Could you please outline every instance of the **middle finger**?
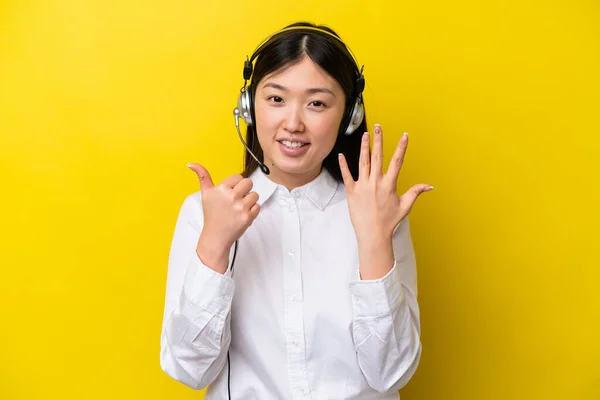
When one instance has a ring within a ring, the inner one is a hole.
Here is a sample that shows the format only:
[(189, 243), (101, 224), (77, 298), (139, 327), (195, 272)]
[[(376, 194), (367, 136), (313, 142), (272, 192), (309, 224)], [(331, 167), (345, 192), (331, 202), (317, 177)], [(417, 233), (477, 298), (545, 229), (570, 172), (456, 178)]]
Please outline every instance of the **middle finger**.
[(383, 152), (383, 145), (382, 130), (380, 125), (376, 124), (374, 130), (373, 148), (371, 155), (371, 177), (378, 177), (382, 174)]

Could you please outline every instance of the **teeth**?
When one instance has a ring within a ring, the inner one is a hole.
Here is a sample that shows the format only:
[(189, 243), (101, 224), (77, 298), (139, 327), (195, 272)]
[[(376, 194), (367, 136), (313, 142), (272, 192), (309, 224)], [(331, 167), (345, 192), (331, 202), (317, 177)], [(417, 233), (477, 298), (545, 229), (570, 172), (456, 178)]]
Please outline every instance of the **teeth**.
[(282, 143), (288, 147), (295, 148), (301, 147), (305, 144), (304, 143), (298, 142), (292, 142), (287, 140), (283, 140)]

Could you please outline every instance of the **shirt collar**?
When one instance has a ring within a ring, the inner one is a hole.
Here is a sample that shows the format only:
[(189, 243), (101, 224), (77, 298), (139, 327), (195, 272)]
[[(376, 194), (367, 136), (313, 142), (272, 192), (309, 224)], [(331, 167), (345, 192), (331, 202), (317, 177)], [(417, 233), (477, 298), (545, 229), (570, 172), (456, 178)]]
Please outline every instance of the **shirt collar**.
[[(300, 191), (316, 205), (319, 209), (324, 210), (333, 198), (338, 188), (338, 183), (324, 167), (318, 176), (310, 182), (291, 191)], [(274, 182), (265, 175), (259, 167), (249, 176), (253, 183), (253, 191), (257, 192), (259, 196), (257, 203), (261, 206), (269, 199), (278, 188), (282, 188), (286, 193), (290, 193), (285, 187)]]

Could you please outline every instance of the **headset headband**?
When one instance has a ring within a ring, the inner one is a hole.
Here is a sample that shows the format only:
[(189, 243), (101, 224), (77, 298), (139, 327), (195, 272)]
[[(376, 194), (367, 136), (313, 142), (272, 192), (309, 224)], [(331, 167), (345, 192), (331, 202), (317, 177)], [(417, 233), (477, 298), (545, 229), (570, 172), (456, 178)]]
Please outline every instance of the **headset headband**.
[[(292, 26), (280, 30), (269, 37), (261, 44), (259, 45), (250, 58), (246, 57), (243, 73), (244, 80), (247, 82), (252, 75), (253, 68), (252, 64), (253, 62), (267, 45), (274, 39), (291, 31), (322, 34), (326, 35), (334, 39), (340, 46), (342, 50), (348, 54), (349, 58), (353, 60), (358, 70), (359, 76), (361, 76), (365, 66), (358, 68), (359, 64), (356, 58), (348, 46), (336, 35), (324, 29), (310, 26)], [(361, 93), (364, 87), (360, 88), (357, 88), (357, 93)], [(244, 87), (245, 89), (246, 84), (245, 82)]]

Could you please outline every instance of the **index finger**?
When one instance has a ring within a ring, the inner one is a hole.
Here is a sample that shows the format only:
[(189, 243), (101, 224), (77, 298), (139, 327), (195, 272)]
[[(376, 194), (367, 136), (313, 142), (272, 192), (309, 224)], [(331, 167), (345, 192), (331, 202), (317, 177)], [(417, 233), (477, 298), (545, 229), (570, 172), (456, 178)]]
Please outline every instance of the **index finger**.
[(224, 179), (221, 183), (223, 185), (229, 188), (232, 188), (236, 186), (243, 178), (244, 177), (240, 174), (234, 174)]

